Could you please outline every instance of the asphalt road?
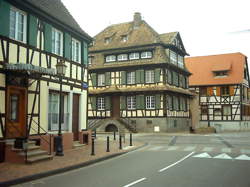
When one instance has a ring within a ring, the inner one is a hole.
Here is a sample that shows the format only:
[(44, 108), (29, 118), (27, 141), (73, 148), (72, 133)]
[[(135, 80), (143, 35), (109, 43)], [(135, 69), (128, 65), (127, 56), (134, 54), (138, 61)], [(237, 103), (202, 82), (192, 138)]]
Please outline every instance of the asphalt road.
[(183, 134), (139, 134), (134, 137), (137, 141), (149, 142), (149, 145), (139, 150), (108, 160), (86, 167), (61, 174), (18, 185), (19, 186), (58, 186), (62, 187), (66, 186), (97, 187), (126, 187), (133, 186), (138, 187), (142, 186), (149, 187), (213, 187), (250, 187), (250, 133), (219, 134), (208, 136), (202, 136)]

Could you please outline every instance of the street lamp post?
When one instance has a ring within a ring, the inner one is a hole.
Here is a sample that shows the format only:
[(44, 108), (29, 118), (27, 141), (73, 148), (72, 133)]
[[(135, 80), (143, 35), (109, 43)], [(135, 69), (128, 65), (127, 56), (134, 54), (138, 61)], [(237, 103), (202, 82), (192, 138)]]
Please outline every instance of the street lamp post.
[(57, 73), (59, 77), (60, 87), (59, 104), (59, 122), (58, 127), (59, 125), (58, 132), (58, 136), (55, 137), (55, 142), (56, 156), (62, 156), (64, 155), (63, 150), (63, 145), (62, 141), (63, 141), (61, 129), (62, 121), (62, 89), (62, 77), (65, 75), (67, 66), (66, 66), (64, 61), (61, 59), (56, 65)]

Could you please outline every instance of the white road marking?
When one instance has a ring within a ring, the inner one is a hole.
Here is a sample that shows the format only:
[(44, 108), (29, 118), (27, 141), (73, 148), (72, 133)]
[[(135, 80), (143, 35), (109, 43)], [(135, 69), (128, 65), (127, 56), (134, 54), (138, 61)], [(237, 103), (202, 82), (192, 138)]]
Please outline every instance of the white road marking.
[(221, 152), (227, 153), (231, 153), (231, 148), (223, 148), (222, 147)]
[(154, 151), (164, 148), (162, 147), (164, 146), (156, 146), (151, 148), (150, 148), (147, 150)]
[(213, 158), (207, 153), (203, 153), (199, 154), (192, 157), (201, 158)]
[(140, 179), (135, 181), (131, 183), (124, 186), (122, 187), (129, 187), (133, 185), (143, 181), (147, 179), (146, 178), (142, 178)]
[(172, 146), (167, 149), (168, 150), (172, 150), (170, 151), (174, 150), (177, 150), (178, 148), (178, 146)]
[(224, 153), (221, 154), (214, 157), (212, 158), (223, 159), (231, 159), (233, 158), (228, 155)]
[(191, 153), (184, 157), (178, 161), (166, 167), (159, 170), (158, 172), (162, 172), (174, 166), (188, 158), (196, 152), (191, 152)]
[(246, 149), (242, 149), (239, 151), (243, 154), (250, 154), (250, 150)]
[(250, 156), (249, 158), (248, 156), (243, 154), (244, 155), (241, 155), (235, 158), (237, 160), (250, 160)]
[(214, 149), (211, 147), (206, 147), (201, 151), (208, 152), (210, 152)]
[(189, 146), (185, 148), (184, 151), (191, 151), (195, 149), (197, 147), (193, 146)]

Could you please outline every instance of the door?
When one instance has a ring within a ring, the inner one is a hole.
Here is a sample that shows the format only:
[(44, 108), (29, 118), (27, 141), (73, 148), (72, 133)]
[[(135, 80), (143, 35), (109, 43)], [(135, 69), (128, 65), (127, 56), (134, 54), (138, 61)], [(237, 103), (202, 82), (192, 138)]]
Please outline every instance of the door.
[(115, 119), (120, 118), (120, 96), (112, 96), (112, 118), (117, 118)]
[(80, 96), (77, 94), (73, 94), (73, 99), (72, 114), (72, 129), (74, 137), (74, 141), (78, 141), (79, 139), (79, 100)]
[(27, 92), (26, 88), (22, 87), (9, 86), (7, 89), (7, 108), (6, 127), (6, 137), (8, 138), (25, 137), (26, 135), (26, 118), (27, 98)]

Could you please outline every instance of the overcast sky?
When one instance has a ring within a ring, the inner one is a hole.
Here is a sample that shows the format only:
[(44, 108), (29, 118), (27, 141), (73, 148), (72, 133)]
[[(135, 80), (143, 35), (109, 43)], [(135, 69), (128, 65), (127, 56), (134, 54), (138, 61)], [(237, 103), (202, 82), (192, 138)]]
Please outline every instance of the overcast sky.
[(153, 0), (149, 1), (143, 0), (122, 0), (124, 1), (114, 0), (62, 0), (70, 12), (86, 33), (93, 37), (111, 24), (113, 24), (132, 21), (134, 12), (140, 12), (144, 20), (156, 30), (159, 34), (168, 32), (179, 31), (181, 35), (186, 51), (192, 56), (199, 56), (235, 52), (241, 52), (250, 58), (250, 0), (163, 0)]

